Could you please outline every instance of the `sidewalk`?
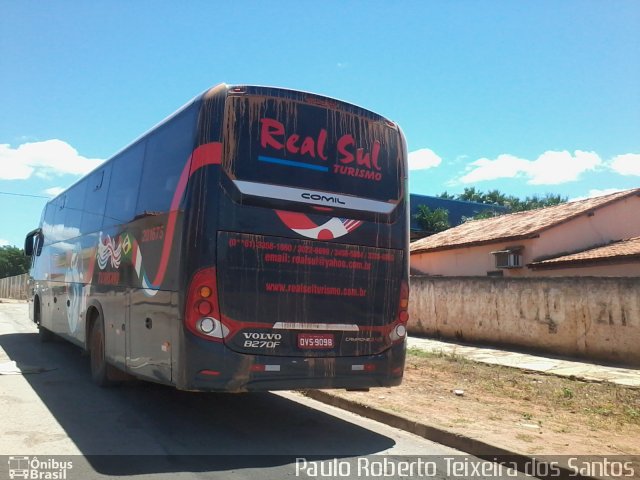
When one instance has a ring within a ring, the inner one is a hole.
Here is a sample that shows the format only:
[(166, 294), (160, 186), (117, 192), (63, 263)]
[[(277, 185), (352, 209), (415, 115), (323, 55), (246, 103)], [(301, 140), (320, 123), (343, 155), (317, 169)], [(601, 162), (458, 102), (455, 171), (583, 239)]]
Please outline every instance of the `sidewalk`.
[(408, 348), (413, 348), (435, 353), (442, 353), (450, 355), (457, 355), (478, 362), (517, 368), (528, 371), (532, 371), (587, 381), (612, 383), (628, 387), (640, 388), (640, 369), (620, 368), (572, 360), (545, 357), (540, 354), (525, 354), (517, 351), (465, 345), (423, 338), (408, 337)]

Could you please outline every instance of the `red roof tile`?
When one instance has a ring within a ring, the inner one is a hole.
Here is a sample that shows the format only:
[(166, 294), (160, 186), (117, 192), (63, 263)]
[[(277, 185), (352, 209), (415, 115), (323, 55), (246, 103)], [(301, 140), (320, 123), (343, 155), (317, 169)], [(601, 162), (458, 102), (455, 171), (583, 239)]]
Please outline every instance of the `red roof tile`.
[(557, 267), (569, 264), (582, 263), (589, 263), (602, 261), (631, 259), (636, 258), (640, 261), (640, 236), (626, 240), (618, 241), (605, 246), (594, 248), (573, 254), (565, 255), (529, 264), (528, 266), (535, 268), (538, 267)]
[(622, 199), (636, 195), (640, 197), (640, 188), (610, 194), (534, 210), (504, 215), (488, 219), (469, 221), (461, 225), (413, 242), (410, 247), (411, 254), (442, 250), (530, 238), (534, 237), (545, 230)]

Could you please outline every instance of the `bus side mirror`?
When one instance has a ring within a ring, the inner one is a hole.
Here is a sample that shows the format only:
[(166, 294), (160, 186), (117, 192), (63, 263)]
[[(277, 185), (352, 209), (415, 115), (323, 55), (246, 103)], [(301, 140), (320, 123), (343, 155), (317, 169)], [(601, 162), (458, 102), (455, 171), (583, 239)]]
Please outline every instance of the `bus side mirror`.
[(39, 228), (28, 233), (25, 239), (24, 250), (26, 256), (33, 256), (35, 251), (35, 255), (38, 256), (41, 254), (43, 241), (44, 240), (41, 229)]

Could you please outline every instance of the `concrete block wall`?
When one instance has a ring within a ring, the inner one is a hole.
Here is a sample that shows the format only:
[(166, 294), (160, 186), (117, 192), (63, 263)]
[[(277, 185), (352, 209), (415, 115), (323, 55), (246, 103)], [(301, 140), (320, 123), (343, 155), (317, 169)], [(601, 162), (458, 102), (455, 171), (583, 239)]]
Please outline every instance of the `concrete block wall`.
[(7, 277), (0, 279), (0, 298), (19, 299), (23, 300), (27, 298), (28, 274), (25, 274), (17, 276)]
[(413, 276), (411, 282), (409, 333), (413, 334), (493, 344), (518, 346), (561, 355), (640, 366), (640, 278), (581, 277), (547, 278), (432, 277)]

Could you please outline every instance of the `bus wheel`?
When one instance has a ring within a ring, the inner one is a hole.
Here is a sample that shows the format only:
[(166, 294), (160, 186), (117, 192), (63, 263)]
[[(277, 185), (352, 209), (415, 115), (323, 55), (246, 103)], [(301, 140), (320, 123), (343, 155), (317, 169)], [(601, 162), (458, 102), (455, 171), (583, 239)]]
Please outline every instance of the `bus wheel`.
[(105, 357), (105, 342), (104, 323), (101, 316), (98, 315), (92, 325), (90, 336), (90, 358), (92, 381), (100, 387), (106, 387), (111, 386), (115, 383), (110, 379), (110, 371), (115, 368), (107, 363)]
[(34, 320), (38, 328), (38, 335), (40, 342), (45, 343), (53, 341), (55, 336), (52, 332), (41, 325), (40, 312), (40, 307), (39, 300), (36, 298), (34, 305)]

